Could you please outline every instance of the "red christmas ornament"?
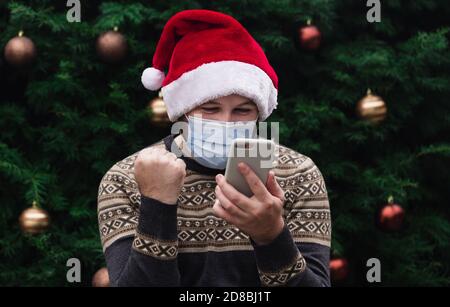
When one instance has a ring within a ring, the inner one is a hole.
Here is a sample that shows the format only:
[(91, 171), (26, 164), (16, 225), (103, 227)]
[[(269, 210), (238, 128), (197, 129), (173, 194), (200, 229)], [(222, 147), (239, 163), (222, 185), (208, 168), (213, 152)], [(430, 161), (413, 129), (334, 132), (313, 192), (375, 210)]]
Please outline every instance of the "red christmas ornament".
[(125, 36), (119, 32), (117, 27), (114, 27), (114, 30), (108, 31), (102, 34), (97, 38), (96, 47), (97, 52), (100, 58), (104, 61), (108, 63), (115, 63), (119, 62), (124, 59), (126, 55), (128, 50), (128, 46), (127, 41)]
[(390, 231), (396, 231), (400, 230), (403, 224), (404, 216), (404, 209), (399, 205), (394, 203), (394, 200), (392, 196), (389, 196), (388, 200), (388, 204), (381, 209), (379, 213), (379, 217), (378, 221), (380, 226), (383, 230)]
[(337, 258), (330, 260), (329, 266), (330, 270), (330, 274), (332, 281), (341, 281), (347, 278), (349, 272), (349, 268), (348, 261), (344, 258)]
[(311, 25), (311, 20), (307, 20), (307, 26), (302, 27), (298, 30), (299, 40), (301, 47), (308, 50), (315, 50), (319, 48), (320, 47), (321, 39), (321, 33), (317, 27), (313, 25)]
[(20, 31), (18, 35), (10, 40), (6, 45), (4, 51), (4, 55), (7, 62), (11, 65), (15, 67), (23, 67), (28, 65), (32, 63), (36, 57), (36, 49), (35, 45), (32, 40), (27, 37), (23, 35), (23, 31)]

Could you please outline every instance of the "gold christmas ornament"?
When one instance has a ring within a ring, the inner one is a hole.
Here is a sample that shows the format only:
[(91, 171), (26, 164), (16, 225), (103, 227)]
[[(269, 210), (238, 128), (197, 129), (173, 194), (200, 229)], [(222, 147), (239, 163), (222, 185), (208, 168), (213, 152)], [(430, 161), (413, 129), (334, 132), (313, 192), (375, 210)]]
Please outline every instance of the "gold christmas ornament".
[(105, 32), (98, 37), (96, 44), (96, 48), (98, 56), (104, 61), (110, 63), (115, 63), (123, 60), (127, 53), (128, 47), (126, 39), (124, 35), (119, 32), (117, 27), (115, 27), (114, 30)]
[(149, 108), (151, 111), (151, 117), (150, 119), (152, 124), (159, 127), (165, 127), (169, 125), (171, 121), (170, 120), (167, 113), (167, 109), (163, 99), (160, 91), (157, 97), (151, 100), (149, 104)]
[(24, 233), (29, 234), (36, 234), (44, 232), (49, 227), (50, 223), (50, 218), (48, 213), (43, 209), (38, 207), (37, 202), (33, 201), (32, 207), (25, 209), (21, 214), (19, 218), (19, 223), (21, 228)]
[(107, 268), (103, 267), (104, 268), (99, 269), (94, 275), (92, 279), (92, 286), (95, 287), (109, 287), (110, 282), (109, 278), (109, 274)]
[(379, 96), (373, 95), (369, 88), (366, 95), (357, 103), (356, 110), (357, 115), (362, 119), (374, 124), (378, 123), (382, 121), (386, 118), (387, 112), (387, 107), (383, 99)]
[(6, 45), (4, 51), (4, 55), (7, 62), (11, 65), (15, 67), (21, 67), (26, 66), (32, 63), (36, 56), (36, 48), (32, 40), (27, 37), (23, 36), (23, 31), (20, 31), (18, 35), (10, 40)]

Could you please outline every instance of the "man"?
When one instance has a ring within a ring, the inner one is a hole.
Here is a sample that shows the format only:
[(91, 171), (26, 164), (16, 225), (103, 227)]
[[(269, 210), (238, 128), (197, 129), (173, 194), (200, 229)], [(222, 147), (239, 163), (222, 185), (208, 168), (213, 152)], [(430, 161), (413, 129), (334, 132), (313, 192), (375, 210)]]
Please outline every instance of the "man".
[[(125, 286), (329, 286), (329, 259), (331, 228), (329, 207), (326, 189), (322, 175), (311, 159), (286, 147), (278, 145), (277, 165), (269, 174), (267, 181), (263, 183), (246, 164), (239, 164), (239, 170), (247, 181), (254, 195), (250, 198), (240, 193), (226, 181), (223, 175), (227, 157), (194, 128), (197, 121), (229, 136), (218, 143), (228, 149), (233, 138), (230, 134), (235, 136), (250, 130), (257, 120), (265, 120), (276, 106), (278, 79), (260, 46), (238, 22), (230, 16), (207, 10), (187, 10), (174, 15), (165, 26), (153, 58), (153, 67), (143, 71), (142, 82), (146, 88), (157, 91), (161, 86), (169, 117), (172, 121), (185, 120), (189, 128), (187, 133), (172, 135), (116, 163), (101, 180), (98, 198), (98, 217), (103, 248), (112, 285)], [(171, 152), (174, 145), (184, 154), (180, 157)], [(213, 151), (216, 155), (201, 155), (203, 151)], [(167, 76), (161, 71), (168, 68)]]

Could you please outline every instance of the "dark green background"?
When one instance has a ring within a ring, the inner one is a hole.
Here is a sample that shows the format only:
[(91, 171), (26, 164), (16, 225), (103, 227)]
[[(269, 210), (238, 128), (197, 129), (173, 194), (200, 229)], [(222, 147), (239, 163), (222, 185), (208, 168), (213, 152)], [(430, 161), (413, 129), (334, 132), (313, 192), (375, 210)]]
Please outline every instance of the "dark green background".
[[(405, 1), (398, 0), (382, 1), (381, 23), (370, 24), (366, 20), (366, 1), (284, 0), (240, 1), (82, 1), (81, 23), (67, 23), (65, 1), (0, 1), (0, 44), (1, 48), (22, 29), (38, 48), (38, 58), (29, 70), (14, 69), (0, 57), (0, 81), (3, 88), (0, 93), (0, 285), (66, 285), (66, 260), (75, 256), (82, 261), (82, 285), (89, 285), (94, 272), (104, 265), (96, 220), (96, 199), (99, 180), (112, 164), (168, 134), (168, 130), (153, 128), (148, 119), (147, 104), (157, 93), (145, 91), (140, 82), (141, 71), (150, 65), (155, 46), (165, 22), (176, 12), (190, 8), (208, 8), (228, 13), (237, 18), (262, 45), (279, 77), (279, 106), (270, 119), (281, 123), (281, 142), (312, 158), (324, 174), (330, 198), (333, 221), (333, 255), (347, 257), (351, 266), (350, 276), (342, 285), (366, 285), (366, 260), (373, 257), (380, 258), (382, 266), (382, 285), (448, 285), (450, 281), (449, 220), (450, 112), (450, 75), (449, 28), (450, 2), (433, 0)], [(116, 25), (126, 35), (130, 48), (126, 60), (116, 65), (102, 64), (95, 51), (96, 36)], [(354, 113), (355, 105), (369, 86), (386, 101), (389, 111), (386, 121), (380, 126), (369, 125), (357, 119)], [(46, 233), (34, 237), (22, 236), (17, 221), (18, 216), (35, 199), (51, 214), (52, 226)], [(406, 210), (405, 226), (399, 233), (383, 233), (375, 227), (375, 213), (391, 193)], [(296, 44), (297, 30), (310, 17), (323, 33), (322, 47), (314, 53), (301, 50)]]

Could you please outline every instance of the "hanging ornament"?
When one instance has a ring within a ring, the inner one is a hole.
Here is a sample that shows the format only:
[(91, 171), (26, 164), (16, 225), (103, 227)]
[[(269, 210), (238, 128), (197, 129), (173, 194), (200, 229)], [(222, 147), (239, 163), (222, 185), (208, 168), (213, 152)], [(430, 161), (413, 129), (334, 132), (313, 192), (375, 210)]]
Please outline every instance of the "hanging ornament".
[(7, 62), (11, 65), (15, 67), (23, 67), (28, 65), (32, 63), (36, 56), (36, 48), (32, 40), (27, 37), (23, 36), (23, 31), (20, 31), (17, 36), (8, 41), (5, 47), (4, 51), (4, 55)]
[(99, 269), (94, 275), (92, 279), (92, 286), (95, 287), (109, 287), (110, 282), (109, 278), (109, 274), (107, 268), (103, 267), (104, 268)]
[(330, 271), (330, 275), (333, 282), (342, 281), (346, 279), (348, 275), (349, 271), (349, 267), (348, 262), (345, 258), (336, 258), (331, 260), (330, 261), (329, 265)]
[(96, 44), (96, 48), (98, 56), (104, 61), (108, 63), (115, 63), (119, 62), (124, 59), (128, 51), (128, 47), (126, 39), (124, 35), (119, 32), (117, 27), (114, 27), (114, 30), (105, 32), (98, 37)]
[(24, 233), (29, 234), (36, 234), (44, 232), (48, 228), (50, 224), (50, 218), (48, 213), (43, 209), (38, 207), (37, 201), (33, 201), (32, 207), (27, 209), (22, 212), (19, 218), (19, 223), (21, 228)]
[(357, 115), (362, 119), (374, 124), (378, 123), (382, 121), (386, 118), (387, 112), (387, 108), (385, 103), (381, 97), (372, 94), (371, 90), (369, 88), (366, 95), (357, 103), (356, 110)]
[(151, 115), (150, 120), (152, 124), (158, 127), (165, 127), (169, 125), (171, 121), (170, 120), (167, 113), (167, 109), (163, 99), (162, 96), (161, 91), (160, 91), (157, 97), (151, 100), (149, 104), (149, 108), (151, 112), (150, 117)]
[(302, 27), (298, 29), (299, 42), (301, 47), (307, 50), (315, 50), (319, 48), (320, 47), (321, 39), (321, 33), (317, 27), (311, 24), (311, 20), (310, 19), (307, 21), (307, 25)]
[(378, 220), (378, 224), (382, 230), (389, 231), (398, 231), (402, 228), (403, 224), (404, 216), (405, 215), (404, 210), (400, 205), (394, 203), (394, 199), (393, 196), (388, 196), (388, 204), (382, 207), (379, 213)]

